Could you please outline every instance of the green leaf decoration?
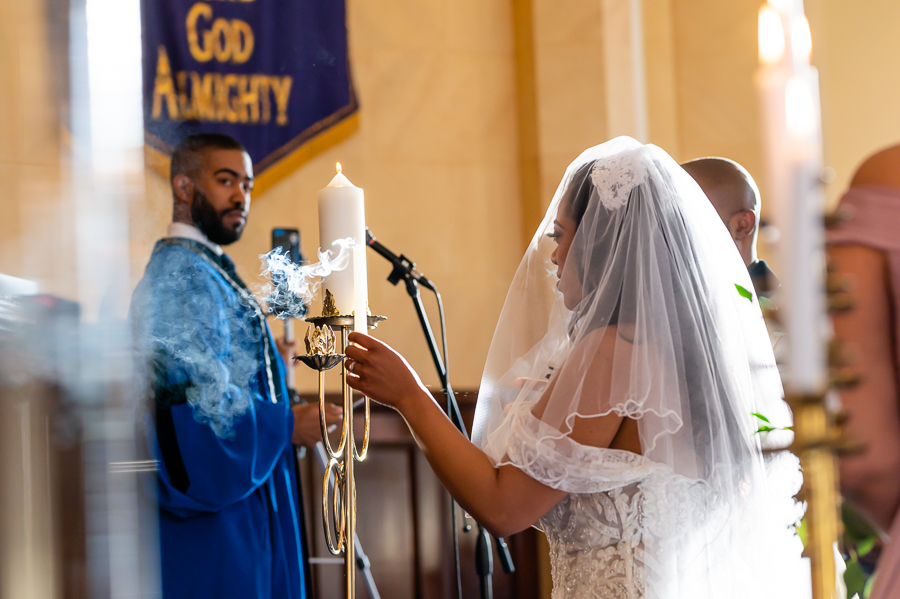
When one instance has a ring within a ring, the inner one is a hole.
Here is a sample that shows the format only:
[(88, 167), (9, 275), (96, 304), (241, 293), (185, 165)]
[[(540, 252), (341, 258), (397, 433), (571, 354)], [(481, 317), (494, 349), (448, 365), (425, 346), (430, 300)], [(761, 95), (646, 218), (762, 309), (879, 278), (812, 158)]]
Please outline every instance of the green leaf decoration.
[(847, 596), (852, 597), (858, 597), (863, 595), (867, 579), (867, 575), (860, 564), (856, 552), (851, 551), (850, 558), (846, 564), (846, 570), (844, 574), (844, 582), (847, 588)]
[(864, 556), (870, 552), (874, 547), (878, 537), (872, 536), (860, 541), (857, 547), (857, 552), (859, 556)]
[(797, 535), (799, 536), (804, 547), (806, 547), (808, 542), (808, 530), (807, 523), (805, 515), (804, 518), (800, 520), (800, 525), (796, 529)]
[(753, 294), (745, 288), (738, 284), (734, 284), (739, 294), (740, 295), (745, 298), (752, 302), (753, 300)]
[(752, 416), (754, 416), (759, 419), (768, 424), (770, 424), (770, 420), (763, 415), (759, 413), (751, 413)]
[(757, 429), (756, 433), (770, 432), (771, 431), (776, 430), (775, 427), (767, 426), (761, 426)]

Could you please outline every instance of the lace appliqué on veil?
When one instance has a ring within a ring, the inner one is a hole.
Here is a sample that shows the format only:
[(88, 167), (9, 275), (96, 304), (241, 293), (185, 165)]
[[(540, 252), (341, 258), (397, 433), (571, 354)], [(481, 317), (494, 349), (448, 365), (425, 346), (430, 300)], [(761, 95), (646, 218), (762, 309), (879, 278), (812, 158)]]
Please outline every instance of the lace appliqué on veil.
[(591, 180), (598, 193), (602, 205), (609, 210), (616, 210), (625, 204), (632, 189), (646, 181), (648, 177), (648, 172), (642, 161), (636, 159), (636, 152), (625, 152), (615, 155), (610, 158), (598, 160), (591, 170)]

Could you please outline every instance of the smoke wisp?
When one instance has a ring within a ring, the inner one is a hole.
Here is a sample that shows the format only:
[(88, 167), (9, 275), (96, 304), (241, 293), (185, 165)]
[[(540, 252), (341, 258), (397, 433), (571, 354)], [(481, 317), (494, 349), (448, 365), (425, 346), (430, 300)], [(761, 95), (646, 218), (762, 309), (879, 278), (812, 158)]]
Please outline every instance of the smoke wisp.
[(333, 244), (339, 251), (318, 249), (319, 262), (313, 264), (301, 265), (293, 264), (287, 255), (276, 249), (260, 256), (264, 269), (262, 274), (270, 279), (270, 283), (263, 288), (264, 300), (276, 317), (282, 319), (303, 317), (319, 289), (324, 278), (334, 272), (346, 269), (350, 262), (351, 250), (356, 244), (355, 238), (337, 239)]

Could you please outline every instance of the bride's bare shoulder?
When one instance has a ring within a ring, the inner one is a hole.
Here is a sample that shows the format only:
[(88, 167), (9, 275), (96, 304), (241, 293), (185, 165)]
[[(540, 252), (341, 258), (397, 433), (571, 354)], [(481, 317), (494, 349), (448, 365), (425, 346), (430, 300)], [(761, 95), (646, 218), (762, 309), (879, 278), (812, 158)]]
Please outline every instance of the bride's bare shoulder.
[(634, 325), (610, 325), (589, 331), (576, 343), (573, 349), (573, 354), (587, 357), (593, 354), (597, 359), (610, 358), (617, 352), (630, 351), (634, 343)]

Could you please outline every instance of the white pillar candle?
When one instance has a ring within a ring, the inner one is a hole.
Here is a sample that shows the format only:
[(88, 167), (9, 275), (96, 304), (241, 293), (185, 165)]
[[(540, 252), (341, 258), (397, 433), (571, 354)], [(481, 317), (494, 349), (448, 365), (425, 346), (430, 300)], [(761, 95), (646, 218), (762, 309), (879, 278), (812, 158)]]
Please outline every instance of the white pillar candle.
[(334, 297), (336, 307), (340, 315), (357, 315), (355, 330), (365, 332), (365, 320), (368, 305), (367, 290), (367, 273), (365, 247), (365, 215), (363, 190), (353, 185), (341, 171), (339, 162), (336, 175), (329, 184), (318, 192), (319, 233), (320, 249), (338, 251), (332, 244), (339, 239), (353, 238), (357, 244), (351, 251), (351, 259), (347, 269), (331, 273), (323, 283), (323, 289), (331, 292)]

